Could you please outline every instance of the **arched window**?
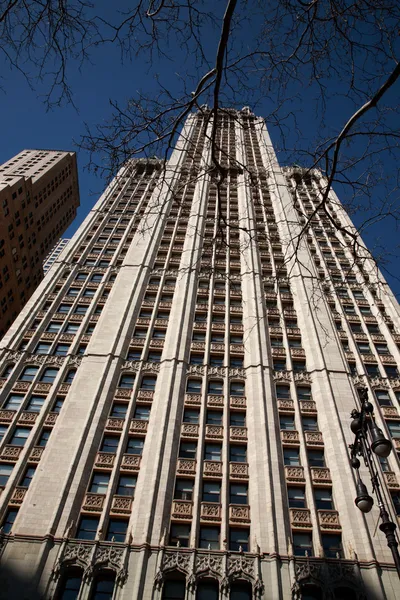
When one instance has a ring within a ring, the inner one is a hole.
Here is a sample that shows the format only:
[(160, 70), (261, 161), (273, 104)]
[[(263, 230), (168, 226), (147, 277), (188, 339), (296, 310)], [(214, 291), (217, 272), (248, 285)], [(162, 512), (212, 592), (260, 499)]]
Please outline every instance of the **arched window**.
[(64, 383), (70, 384), (72, 383), (76, 373), (76, 369), (72, 369), (67, 372), (67, 373), (64, 380)]
[(9, 377), (9, 376), (13, 370), (15, 365), (14, 364), (10, 364), (6, 366), (2, 374), (2, 377), (5, 378)]
[(218, 600), (219, 596), (219, 588), (218, 583), (214, 580), (205, 580), (198, 583), (196, 595), (196, 600)]
[(55, 379), (58, 374), (59, 369), (57, 368), (46, 368), (43, 373), (40, 379), (41, 382), (48, 383), (53, 383)]
[(210, 380), (208, 384), (208, 394), (219, 395), (223, 394), (223, 381), (221, 380)]
[(307, 585), (303, 587), (302, 588), (302, 600), (322, 600), (323, 598), (322, 592), (320, 588), (314, 585)]
[(357, 596), (354, 590), (350, 588), (346, 587), (339, 587), (334, 590), (334, 596), (335, 600), (357, 600)]
[(245, 394), (245, 389), (244, 382), (236, 381), (232, 381), (230, 384), (230, 395), (232, 396), (236, 396), (243, 397)]
[(68, 569), (64, 574), (61, 580), (61, 583), (57, 597), (58, 600), (77, 600), (82, 581), (83, 571), (80, 569)]
[(141, 390), (150, 391), (154, 391), (155, 389), (156, 382), (157, 378), (156, 376), (144, 376), (142, 379), (140, 388)]
[(198, 394), (202, 393), (201, 392), (202, 383), (201, 380), (197, 379), (189, 379), (187, 382), (187, 387), (186, 389), (187, 393)]
[(162, 596), (162, 600), (185, 600), (185, 581), (183, 577), (176, 575), (176, 577), (169, 579), (164, 583)]
[(32, 382), (35, 377), (39, 369), (39, 367), (33, 366), (29, 366), (25, 367), (20, 375), (19, 380), (21, 381)]
[(238, 581), (231, 584), (230, 595), (230, 600), (252, 600), (252, 587), (250, 583), (243, 581)]
[(115, 573), (99, 573), (95, 578), (91, 595), (90, 596), (90, 600), (111, 600), (113, 595), (114, 588), (115, 582)]

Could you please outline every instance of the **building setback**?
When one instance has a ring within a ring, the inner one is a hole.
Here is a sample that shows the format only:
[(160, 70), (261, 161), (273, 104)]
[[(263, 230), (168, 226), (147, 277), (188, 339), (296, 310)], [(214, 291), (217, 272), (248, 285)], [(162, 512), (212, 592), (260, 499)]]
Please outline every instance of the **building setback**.
[[(400, 584), (384, 534), (376, 530), (378, 507), (365, 516), (355, 506), (355, 477), (348, 458), (350, 412), (358, 403), (357, 389), (367, 386), (378, 424), (393, 441), (394, 452), (380, 466), (387, 506), (394, 522), (399, 508), (399, 464), (396, 449), (400, 449), (399, 307), (387, 285), (367, 257), (354, 263), (347, 241), (328, 216), (316, 214), (298, 252), (299, 261), (286, 260), (308, 215), (312, 215), (325, 183), (320, 173), (279, 166), (264, 122), (246, 110), (221, 112), (218, 136), (226, 177), (218, 189), (202, 112), (190, 115), (167, 165), (157, 159), (130, 161), (110, 184), (1, 342), (1, 443), (0, 447), (2, 596), (16, 573), (29, 599), (37, 588), (45, 599), (227, 600), (308, 598), (393, 600), (400, 597)], [(327, 208), (333, 221), (352, 226), (333, 191)], [(229, 226), (222, 226), (217, 211), (221, 207)]]
[(24, 150), (0, 166), (0, 338), (2, 337), (28, 300), (43, 278), (43, 260), (75, 217), (79, 201), (79, 195), (76, 156), (74, 152), (68, 152), (45, 150)]

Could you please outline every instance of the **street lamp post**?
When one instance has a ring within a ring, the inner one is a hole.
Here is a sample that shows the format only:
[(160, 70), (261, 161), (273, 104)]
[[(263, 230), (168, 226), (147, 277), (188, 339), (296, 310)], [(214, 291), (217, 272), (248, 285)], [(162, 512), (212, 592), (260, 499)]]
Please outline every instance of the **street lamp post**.
[(360, 391), (361, 411), (353, 410), (351, 414), (352, 420), (350, 428), (355, 435), (354, 443), (350, 445), (351, 465), (356, 471), (357, 481), (356, 485), (357, 495), (354, 502), (361, 512), (368, 513), (372, 508), (374, 500), (369, 494), (366, 486), (361, 479), (359, 471), (360, 463), (358, 456), (362, 457), (371, 477), (372, 489), (376, 496), (378, 504), (381, 522), (379, 528), (386, 536), (387, 544), (391, 551), (398, 574), (400, 579), (400, 558), (397, 540), (395, 535), (396, 525), (390, 519), (384, 502), (377, 470), (372, 456), (372, 452), (382, 459), (388, 457), (392, 448), (391, 442), (385, 438), (381, 429), (376, 425), (373, 415), (373, 405), (368, 401), (368, 388), (364, 388)]

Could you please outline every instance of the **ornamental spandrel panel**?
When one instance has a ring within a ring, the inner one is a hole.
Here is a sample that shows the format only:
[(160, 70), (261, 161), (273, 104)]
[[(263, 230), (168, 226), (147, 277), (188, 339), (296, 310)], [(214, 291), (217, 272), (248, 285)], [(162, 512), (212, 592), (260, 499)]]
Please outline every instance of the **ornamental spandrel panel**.
[(244, 345), (242, 344), (230, 344), (230, 352), (234, 354), (241, 353), (241, 354), (244, 353)]
[(109, 417), (106, 422), (106, 427), (105, 425), (106, 430), (111, 431), (122, 431), (124, 424), (125, 420), (121, 418)]
[(196, 350), (203, 351), (205, 350), (205, 343), (201, 342), (192, 342), (191, 347), (192, 350)]
[(58, 389), (58, 393), (64, 394), (68, 394), (69, 391), (71, 387), (71, 384), (64, 383), (60, 385)]
[(387, 406), (385, 407), (381, 407), (382, 412), (384, 417), (392, 419), (398, 419), (400, 418), (396, 407), (392, 406)]
[(281, 436), (281, 440), (284, 445), (294, 445), (298, 446), (300, 444), (299, 433), (298, 431), (283, 430), (280, 432)]
[(248, 464), (246, 463), (230, 462), (229, 465), (229, 475), (231, 479), (238, 479), (247, 480), (248, 478)]
[(11, 505), (21, 505), (23, 501), (26, 494), (28, 488), (19, 486), (20, 487), (16, 487), (11, 497), (10, 502)]
[(321, 432), (307, 431), (306, 430), (305, 435), (306, 444), (310, 446), (323, 446), (324, 444), (322, 434)]
[(221, 522), (221, 504), (218, 503), (202, 502), (200, 508), (200, 516), (201, 520), (206, 521), (210, 521)]
[(329, 468), (323, 467), (311, 467), (311, 472), (312, 482), (318, 484), (331, 484), (332, 480), (331, 481), (331, 476)]
[(30, 382), (16, 381), (13, 386), (13, 391), (22, 392), (26, 392), (28, 391), (30, 386)]
[(17, 462), (23, 449), (21, 446), (9, 445), (7, 445), (3, 447), (0, 457), (0, 460), (7, 460), (11, 462)]
[(231, 396), (229, 400), (231, 410), (232, 409), (241, 409), (246, 408), (246, 397)]
[(209, 439), (222, 439), (223, 437), (223, 426), (213, 425), (211, 425), (207, 424), (205, 428), (205, 437)]
[(309, 509), (289, 508), (290, 516), (290, 522), (292, 528), (303, 529), (308, 529), (312, 528), (311, 518)]
[(250, 506), (243, 504), (233, 505), (235, 504), (229, 504), (229, 521), (232, 523), (243, 523), (245, 524), (250, 522)]
[[(225, 344), (221, 343), (211, 343), (210, 345), (210, 349), (213, 351), (219, 352), (223, 353), (225, 350)], [(204, 346), (205, 348), (205, 345)]]
[(23, 411), (19, 416), (18, 420), (18, 424), (25, 425), (33, 425), (36, 421), (39, 413), (35, 412)]
[(115, 454), (111, 453), (103, 452), (98, 452), (96, 456), (95, 462), (95, 466), (98, 468), (108, 469), (112, 469), (115, 459)]
[(390, 471), (387, 471), (383, 473), (386, 483), (389, 489), (399, 489), (399, 484), (397, 480), (397, 477), (395, 473)]
[(315, 401), (300, 401), (300, 412), (303, 414), (316, 414), (317, 412), (316, 405)]
[(208, 395), (207, 398), (207, 406), (213, 407), (217, 406), (219, 407), (223, 407), (224, 403), (224, 396), (222, 395)]
[(121, 388), (117, 388), (115, 392), (115, 398), (119, 398), (123, 399), (130, 400), (132, 394), (132, 390), (131, 389)]
[(185, 394), (185, 405), (189, 405), (198, 406), (201, 404), (201, 395), (197, 394)]
[(304, 467), (300, 466), (290, 466), (286, 465), (285, 467), (285, 471), (286, 481), (291, 482), (305, 483), (304, 471)]
[(45, 449), (45, 448), (40, 446), (36, 446), (34, 447), (33, 447), (28, 459), (29, 462), (39, 462), (40, 459)]
[(235, 441), (247, 441), (247, 429), (248, 428), (244, 427), (231, 426), (230, 429), (230, 440)]
[(150, 347), (153, 348), (163, 348), (164, 344), (164, 340), (162, 339), (152, 339), (150, 342)]
[(241, 553), (239, 554), (235, 554), (231, 553), (228, 557), (228, 577), (232, 577), (246, 575), (250, 578), (255, 579), (255, 558), (247, 556)]
[(87, 493), (85, 496), (82, 507), (83, 510), (90, 512), (101, 512), (103, 508), (105, 498), (105, 494)]
[(172, 504), (172, 508), (171, 515), (174, 519), (180, 519), (187, 520), (192, 518), (192, 509), (193, 503), (189, 501), (179, 500), (173, 500)]
[(154, 391), (148, 390), (139, 390), (137, 395), (137, 399), (140, 400), (147, 400), (145, 401), (150, 402), (153, 400), (154, 396)]
[(121, 470), (122, 469), (135, 472), (139, 471), (141, 462), (141, 456), (139, 455), (124, 454), (122, 458), (121, 466)]
[(321, 530), (337, 530), (341, 529), (341, 527), (339, 519), (339, 515), (338, 511), (334, 510), (317, 510), (318, 519)]
[(203, 476), (206, 477), (222, 477), (223, 465), (222, 461), (215, 461), (205, 460), (203, 463)]
[(194, 423), (183, 423), (181, 426), (181, 436), (187, 438), (198, 438), (199, 432), (199, 425)]
[(50, 412), (46, 417), (45, 422), (44, 424), (51, 427), (55, 425), (58, 417), (58, 413)]
[(2, 423), (6, 424), (11, 422), (16, 414), (16, 411), (6, 410), (0, 410), (0, 423)]
[(144, 346), (145, 342), (145, 340), (144, 338), (134, 337), (131, 340), (131, 345), (135, 347), (140, 346)]
[(147, 433), (148, 425), (148, 420), (132, 419), (130, 423), (130, 428), (129, 428), (131, 433), (135, 433), (140, 435), (144, 435)]
[(396, 359), (391, 355), (387, 354), (385, 355), (380, 355), (380, 357), (381, 361), (385, 364), (394, 364), (396, 363)]
[(294, 401), (290, 399), (278, 399), (277, 402), (278, 410), (283, 413), (289, 413), (291, 414), (295, 412), (294, 403)]

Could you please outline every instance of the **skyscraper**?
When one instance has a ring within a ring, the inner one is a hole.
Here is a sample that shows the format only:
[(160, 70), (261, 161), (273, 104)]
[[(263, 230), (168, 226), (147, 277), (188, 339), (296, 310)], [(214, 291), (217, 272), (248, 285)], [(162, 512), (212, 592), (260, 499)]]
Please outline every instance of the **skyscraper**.
[[(394, 599), (400, 595), (399, 580), (383, 533), (376, 533), (378, 507), (365, 516), (355, 508), (355, 477), (348, 456), (350, 412), (358, 405), (358, 388), (368, 387), (378, 425), (393, 439), (393, 453), (379, 465), (388, 510), (395, 521), (400, 507), (399, 464), (396, 449), (400, 449), (399, 306), (367, 256), (354, 262), (345, 235), (333, 227), (331, 219), (314, 211), (325, 183), (321, 173), (279, 166), (264, 122), (246, 109), (221, 112), (214, 161), (204, 129), (207, 111), (190, 115), (168, 163), (155, 159), (130, 161), (111, 183), (21, 313), (1, 344), (1, 433), (0, 460), (3, 590), (16, 571), (28, 591), (39, 587), (45, 598), (239, 600), (250, 598)], [(333, 191), (327, 208), (335, 221), (352, 226)], [(313, 219), (294, 261), (292, 249), (309, 214)], [(216, 159), (224, 168), (224, 178), (214, 165)]]
[(46, 274), (48, 270), (49, 270), (65, 248), (70, 240), (66, 238), (60, 238), (59, 240), (52, 250), (45, 258), (43, 262), (43, 273)]
[(79, 195), (76, 156), (74, 152), (68, 152), (45, 150), (24, 150), (0, 167), (0, 338), (4, 334), (43, 278), (42, 262), (58, 239), (75, 217), (79, 201)]

